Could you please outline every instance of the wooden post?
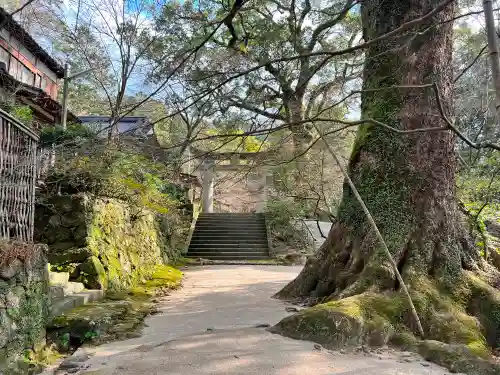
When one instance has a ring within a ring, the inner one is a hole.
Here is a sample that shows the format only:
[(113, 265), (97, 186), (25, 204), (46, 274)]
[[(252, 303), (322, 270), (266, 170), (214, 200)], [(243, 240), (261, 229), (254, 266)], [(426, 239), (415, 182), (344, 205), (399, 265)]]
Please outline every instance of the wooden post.
[(69, 78), (70, 68), (68, 63), (65, 63), (64, 68), (64, 73), (63, 92), (62, 107), (63, 114), (62, 112), (61, 126), (63, 130), (66, 130), (67, 126), (67, 116), (68, 106), (69, 84)]

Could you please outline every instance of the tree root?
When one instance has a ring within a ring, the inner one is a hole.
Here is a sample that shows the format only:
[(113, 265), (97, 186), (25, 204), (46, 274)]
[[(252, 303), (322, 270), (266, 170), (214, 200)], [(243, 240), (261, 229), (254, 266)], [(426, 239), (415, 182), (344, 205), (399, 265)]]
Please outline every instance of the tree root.
[(427, 278), (418, 278), (411, 283), (410, 293), (421, 318), (426, 340), (419, 340), (415, 336), (418, 332), (404, 296), (400, 291), (374, 292), (370, 291), (314, 306), (286, 318), (269, 330), (274, 333), (278, 333), (291, 338), (315, 341), (328, 348), (362, 345), (374, 346), (393, 345), (418, 352), (428, 359), (452, 370), (465, 372), (473, 375), (500, 374), (500, 365), (491, 362), (491, 349), (500, 346), (500, 292), (489, 284), (490, 280), (476, 272), (464, 271), (460, 282), (451, 290), (443, 290), (436, 287), (441, 284)]

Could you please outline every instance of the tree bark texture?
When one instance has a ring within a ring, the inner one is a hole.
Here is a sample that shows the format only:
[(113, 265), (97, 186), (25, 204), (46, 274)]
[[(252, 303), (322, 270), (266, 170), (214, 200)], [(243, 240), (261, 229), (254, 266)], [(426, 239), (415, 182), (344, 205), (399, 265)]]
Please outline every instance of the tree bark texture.
[[(455, 135), (448, 131), (398, 134), (378, 125), (366, 124), (359, 128), (349, 163), (349, 174), (373, 216), (405, 280), (411, 284), (412, 276), (424, 274), (450, 284), (461, 274), (463, 268), (474, 269), (478, 257), (470, 243), (455, 199)], [(452, 22), (442, 22), (453, 18), (455, 7), (454, 2), (427, 22), (399, 36), (372, 44), (366, 51), (362, 100), (362, 118), (376, 120), (402, 130), (445, 126), (432, 88), (398, 88), (393, 86), (438, 83), (445, 112), (450, 115), (452, 111)], [(308, 261), (301, 274), (276, 296), (284, 298), (317, 298), (321, 300), (346, 297), (368, 291), (397, 290), (399, 286), (392, 268), (362, 210), (348, 186), (344, 183), (344, 190), (337, 221), (318, 253)], [(364, 40), (369, 41), (429, 12), (439, 4), (441, 0), (364, 0), (361, 6)]]

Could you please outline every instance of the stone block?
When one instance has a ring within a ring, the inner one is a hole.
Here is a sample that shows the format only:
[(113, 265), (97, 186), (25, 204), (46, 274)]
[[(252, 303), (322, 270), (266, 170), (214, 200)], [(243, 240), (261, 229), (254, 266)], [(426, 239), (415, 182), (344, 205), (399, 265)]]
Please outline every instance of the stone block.
[(0, 268), (0, 278), (4, 280), (10, 280), (21, 272), (23, 268), (23, 264), (20, 259), (16, 259), (11, 262), (1, 267)]
[(68, 282), (68, 284), (64, 287), (63, 292), (64, 290), (64, 295), (71, 295), (73, 294), (82, 292), (85, 288), (83, 283), (77, 282)]
[(13, 288), (6, 294), (5, 299), (6, 307), (9, 308), (19, 308), (22, 298), (24, 298), (26, 292), (24, 288), (21, 286), (17, 286)]
[(59, 285), (49, 286), (49, 297), (51, 300), (55, 298), (60, 298), (64, 297), (65, 294), (64, 289), (62, 286)]
[(50, 285), (59, 285), (66, 286), (69, 280), (69, 276), (70, 276), (68, 272), (49, 272), (49, 281)]
[(55, 317), (60, 316), (66, 312), (78, 307), (82, 306), (91, 302), (100, 300), (104, 298), (104, 290), (86, 290), (69, 296), (54, 298), (52, 301), (50, 312), (50, 317)]
[(4, 351), (0, 356), (0, 374), (6, 369), (16, 368), (20, 371), (16, 373), (26, 373), (18, 366), (25, 352), (34, 348), (45, 336), (45, 329), (48, 319), (48, 301), (47, 297), (48, 279), (45, 257), (43, 250), (39, 257), (26, 264), (21, 263), (18, 268), (16, 276), (6, 281), (0, 279), (0, 350)]
[(69, 248), (63, 251), (52, 251), (48, 256), (49, 260), (51, 264), (55, 264), (62, 265), (70, 263), (81, 263), (86, 261), (92, 254), (90, 250), (86, 247), (77, 248), (73, 247), (74, 248)]

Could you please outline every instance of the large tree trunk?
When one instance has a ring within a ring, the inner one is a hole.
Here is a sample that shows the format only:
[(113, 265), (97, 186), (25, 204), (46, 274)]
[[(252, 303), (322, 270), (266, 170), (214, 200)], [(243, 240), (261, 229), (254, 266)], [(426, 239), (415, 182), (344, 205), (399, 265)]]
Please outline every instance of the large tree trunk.
[[(411, 282), (412, 276), (424, 274), (443, 282), (452, 283), (460, 276), (463, 268), (474, 269), (478, 257), (467, 239), (467, 231), (463, 225), (455, 196), (455, 135), (448, 131), (398, 134), (378, 125), (367, 124), (360, 127), (349, 164), (349, 173), (375, 220), (405, 280)], [(452, 113), (452, 22), (442, 22), (454, 18), (454, 2), (427, 22), (397, 38), (387, 39), (371, 45), (366, 52), (362, 101), (362, 118), (376, 120), (402, 130), (445, 126), (432, 88), (389, 88), (394, 86), (438, 83), (445, 113)], [(337, 222), (330, 232), (327, 240), (314, 258), (309, 260), (301, 274), (277, 295), (284, 298), (317, 297), (341, 298), (371, 290), (395, 290), (399, 287), (393, 270), (362, 210), (346, 183)], [(411, 1), (365, 0), (361, 7), (364, 37), (366, 41), (376, 38), (411, 20), (424, 15), (436, 7), (441, 0), (415, 0)], [(417, 36), (418, 31), (426, 31)]]
[[(394, 344), (419, 351), (426, 358), (456, 371), (479, 375), (500, 373), (500, 367), (486, 360), (492, 349), (500, 346), (500, 292), (500, 274), (480, 257), (458, 207), (455, 195), (455, 136), (449, 131), (397, 134), (379, 125), (366, 124), (359, 129), (349, 164), (349, 174), (373, 216), (407, 285), (423, 329), (420, 333), (406, 296), (402, 291), (393, 268), (358, 202), (346, 183), (336, 223), (318, 253), (308, 261), (299, 276), (278, 293), (278, 297), (289, 299), (306, 299), (313, 306), (285, 318), (269, 330), (294, 338), (315, 341), (329, 347), (365, 344), (376, 346)], [(444, 126), (433, 89), (397, 88), (392, 86), (436, 83), (440, 90), (444, 112), (451, 114), (452, 83), (451, 61), (452, 45), (452, 20), (455, 6), (453, 2), (426, 23), (396, 39), (388, 39), (372, 44), (366, 52), (362, 101), (362, 118), (375, 120), (403, 130)], [(371, 40), (435, 9), (441, 0), (363, 0), (361, 8), (365, 40)]]

